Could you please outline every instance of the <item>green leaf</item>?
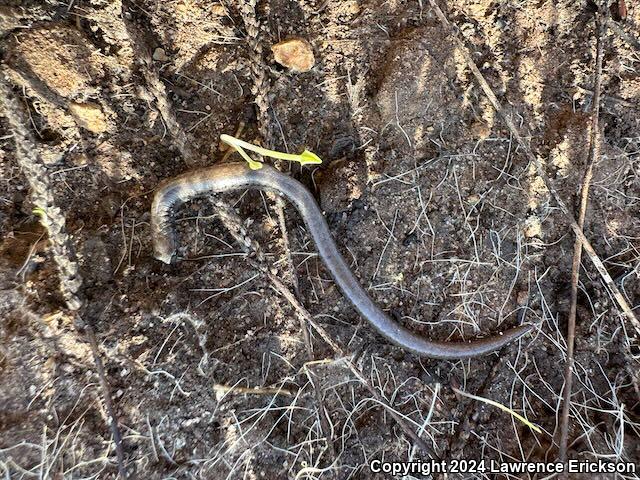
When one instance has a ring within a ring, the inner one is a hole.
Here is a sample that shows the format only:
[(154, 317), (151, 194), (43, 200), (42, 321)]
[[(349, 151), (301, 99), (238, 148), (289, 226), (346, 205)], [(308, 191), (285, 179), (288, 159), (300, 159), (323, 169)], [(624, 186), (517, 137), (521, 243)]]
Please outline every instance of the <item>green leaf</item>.
[(258, 170), (262, 168), (263, 166), (264, 165), (260, 162), (254, 160), (250, 160), (248, 161), (250, 169), (254, 170)]
[(306, 149), (299, 155), (300, 159), (299, 161), (301, 165), (314, 164), (320, 164), (322, 163), (322, 159), (312, 152)]
[(247, 154), (241, 146), (232, 144), (232, 145), (248, 163), (251, 170), (258, 170), (262, 168), (262, 163), (254, 160)]

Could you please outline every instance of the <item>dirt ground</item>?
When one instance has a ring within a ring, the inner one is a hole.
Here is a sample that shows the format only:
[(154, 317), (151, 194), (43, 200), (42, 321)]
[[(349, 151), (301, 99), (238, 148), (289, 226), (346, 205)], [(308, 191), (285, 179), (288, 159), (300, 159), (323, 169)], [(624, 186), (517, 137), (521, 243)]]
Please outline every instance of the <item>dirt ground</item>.
[[(83, 320), (94, 327), (122, 434), (126, 468), (132, 479), (336, 479), (391, 478), (368, 470), (370, 460), (429, 460), (399, 423), (413, 431), (443, 459), (557, 460), (574, 237), (556, 202), (475, 80), (459, 49), (426, 0), (260, 0), (252, 17), (252, 4), (198, 0), (1, 0), (0, 5), (0, 50), (3, 72), (26, 112), (26, 126), (36, 140), (35, 157), (46, 168), (55, 205), (62, 213), (82, 274)], [(6, 479), (116, 478), (115, 448), (90, 346), (65, 304), (54, 259), (16, 149), (16, 138), (5, 116), (0, 118), (0, 471)], [(597, 34), (594, 5), (586, 2), (456, 0), (440, 6), (460, 33), (476, 65), (532, 147), (564, 201), (574, 209), (588, 154)], [(241, 138), (296, 153), (308, 148), (325, 160), (319, 168), (279, 165), (314, 191), (340, 249), (369, 293), (394, 319), (431, 339), (458, 341), (495, 333), (523, 322), (537, 325), (535, 331), (494, 354), (466, 361), (422, 359), (384, 341), (353, 309), (330, 279), (296, 210), (286, 203), (284, 233), (273, 197), (256, 192), (225, 194), (271, 267), (339, 347), (338, 351), (305, 323), (267, 277), (249, 265), (246, 255), (224, 226), (210, 197), (190, 202), (177, 211), (182, 261), (169, 266), (153, 259), (149, 222), (152, 193), (160, 181), (188, 170), (222, 161), (219, 134), (234, 134), (242, 124)], [(628, 0), (625, 20), (617, 3), (603, 38), (602, 149), (594, 170), (585, 233), (632, 308), (640, 305), (640, 97), (639, 6)], [(639, 338), (585, 255), (580, 276), (573, 389), (568, 452), (572, 459), (640, 462)], [(309, 72), (295, 73), (274, 62), (270, 46), (293, 36), (309, 40), (317, 63)], [(454, 392), (454, 388), (506, 405), (541, 428), (538, 434), (504, 411)], [(496, 478), (479, 472), (462, 478)], [(308, 328), (312, 353), (304, 342)]]

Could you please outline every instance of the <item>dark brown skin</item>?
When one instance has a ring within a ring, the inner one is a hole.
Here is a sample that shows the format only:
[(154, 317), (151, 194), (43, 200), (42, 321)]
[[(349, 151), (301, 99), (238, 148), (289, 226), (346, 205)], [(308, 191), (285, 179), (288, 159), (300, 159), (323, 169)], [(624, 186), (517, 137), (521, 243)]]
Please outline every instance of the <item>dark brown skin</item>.
[(359, 313), (383, 336), (400, 347), (425, 357), (448, 359), (461, 359), (483, 355), (499, 349), (532, 329), (532, 325), (524, 325), (508, 330), (502, 334), (465, 343), (455, 343), (430, 341), (414, 333), (395, 322), (375, 304), (362, 287), (339, 252), (320, 209), (310, 192), (299, 182), (267, 165), (258, 170), (251, 170), (245, 162), (218, 165), (190, 172), (164, 182), (158, 187), (152, 204), (151, 221), (155, 258), (170, 264), (176, 250), (176, 243), (171, 214), (174, 207), (200, 195), (252, 188), (276, 192), (288, 198), (298, 210), (315, 242), (320, 256), (337, 284)]

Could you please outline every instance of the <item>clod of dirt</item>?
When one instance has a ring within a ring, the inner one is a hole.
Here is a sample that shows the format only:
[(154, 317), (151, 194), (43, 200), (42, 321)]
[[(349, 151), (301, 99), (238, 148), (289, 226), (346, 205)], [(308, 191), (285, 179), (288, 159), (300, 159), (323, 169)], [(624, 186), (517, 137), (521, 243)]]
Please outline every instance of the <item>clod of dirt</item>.
[(484, 140), (488, 138), (491, 134), (491, 126), (485, 122), (481, 121), (476, 121), (471, 125), (470, 130), (471, 135), (476, 138), (480, 140)]
[(572, 174), (574, 175), (580, 170), (575, 163), (577, 159), (583, 159), (587, 157), (589, 142), (590, 120), (589, 116), (569, 108), (565, 108), (549, 116), (548, 127), (545, 132), (544, 139), (552, 148), (549, 154), (549, 162), (556, 170), (557, 175), (562, 178), (569, 178)]
[(17, 7), (4, 6), (0, 6), (0, 31), (3, 35), (13, 29), (19, 27), (21, 18), (20, 12)]
[[(114, 182), (120, 182), (133, 179), (140, 180), (140, 177), (137, 172), (136, 163), (130, 152), (113, 144), (113, 143), (107, 140), (100, 143), (92, 153), (93, 159), (102, 168), (104, 173)], [(109, 203), (109, 199), (105, 197), (101, 197), (101, 202), (104, 206)], [(108, 215), (114, 215), (119, 208), (119, 205), (113, 205), (113, 211)], [(104, 209), (111, 210), (111, 207)]]
[(447, 135), (455, 135), (455, 125), (459, 122), (464, 109), (451, 84), (457, 80), (457, 76), (452, 44), (446, 40), (448, 34), (437, 26), (425, 26), (395, 40), (389, 49), (385, 57), (383, 72), (379, 76), (379, 87), (375, 98), (383, 123), (387, 140), (391, 141), (392, 133), (394, 147), (404, 147), (413, 148), (422, 155), (430, 144), (429, 136), (438, 136), (440, 131)]
[(292, 38), (278, 43), (271, 47), (276, 62), (295, 72), (307, 72), (315, 65), (315, 59), (311, 45), (307, 40), (300, 38)]
[(100, 105), (91, 102), (85, 103), (79, 103), (73, 102), (69, 104), (69, 109), (77, 123), (81, 127), (95, 134), (106, 132), (108, 128), (104, 113), (102, 111)]
[(97, 53), (83, 33), (65, 25), (50, 25), (45, 27), (30, 30), (18, 38), (7, 48), (10, 53), (9, 61), (10, 65), (27, 77), (42, 82), (54, 93), (63, 97), (74, 99), (84, 98), (88, 95), (95, 94), (95, 89), (91, 86), (104, 75), (99, 61), (96, 57)]
[(528, 183), (528, 190), (527, 194), (528, 198), (528, 205), (529, 209), (534, 210), (549, 200), (549, 192), (543, 179), (535, 173), (532, 165), (529, 172), (530, 176)]
[[(344, 161), (338, 160), (330, 164), (327, 169), (317, 176), (320, 194), (320, 203), (322, 210), (331, 213), (344, 211), (349, 209), (354, 201), (362, 196), (365, 186), (362, 180), (364, 176), (358, 166), (353, 164), (345, 164)], [(330, 181), (334, 178), (341, 178), (340, 182)]]

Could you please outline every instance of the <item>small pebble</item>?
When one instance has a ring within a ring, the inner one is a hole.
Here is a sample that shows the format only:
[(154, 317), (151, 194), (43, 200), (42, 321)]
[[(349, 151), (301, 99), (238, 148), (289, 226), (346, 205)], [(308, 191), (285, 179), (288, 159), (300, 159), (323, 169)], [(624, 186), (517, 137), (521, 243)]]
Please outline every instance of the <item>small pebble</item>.
[(170, 59), (166, 54), (163, 48), (158, 47), (154, 50), (153, 57), (154, 60), (162, 62), (166, 62), (170, 60)]
[(542, 227), (540, 219), (537, 216), (533, 215), (528, 217), (524, 225), (524, 233), (527, 238), (540, 237), (542, 233)]
[(276, 62), (284, 66), (294, 72), (307, 72), (315, 65), (315, 59), (311, 45), (307, 40), (300, 38), (292, 38), (278, 43), (271, 47)]

